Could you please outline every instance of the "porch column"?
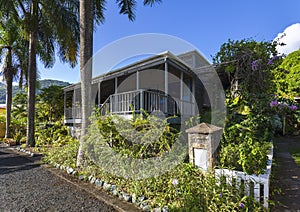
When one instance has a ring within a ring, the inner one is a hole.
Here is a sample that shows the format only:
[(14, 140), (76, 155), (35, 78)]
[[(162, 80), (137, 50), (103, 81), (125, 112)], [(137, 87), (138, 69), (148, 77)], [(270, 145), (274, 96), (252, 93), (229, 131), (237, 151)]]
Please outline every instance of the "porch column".
[(136, 74), (136, 89), (139, 90), (140, 88), (139, 76), (139, 72), (141, 71), (137, 71)]
[[(112, 110), (117, 112), (118, 111), (117, 108), (118, 101), (119, 103), (118, 96), (116, 95), (110, 100), (113, 108), (114, 109)], [(118, 92), (118, 79), (119, 78), (115, 77), (115, 94), (119, 93)]]
[(98, 85), (98, 107), (100, 107), (101, 101), (101, 83), (99, 80)]
[(68, 92), (64, 91), (64, 119), (66, 120), (67, 119), (66, 114), (67, 116), (66, 112), (67, 114), (66, 109), (66, 97), (67, 93)]
[(165, 102), (165, 112), (168, 113), (168, 64), (166, 59), (165, 62), (165, 68), (164, 66), (165, 70), (165, 93), (166, 97)]
[(196, 115), (195, 112), (195, 103), (196, 105), (195, 98), (196, 98), (195, 93), (195, 79), (193, 76), (192, 81), (192, 114), (193, 116)]
[[(140, 101), (139, 107), (139, 109), (137, 105), (134, 105), (134, 109), (136, 109), (140, 110), (140, 114), (141, 113), (141, 109), (144, 109), (143, 98), (143, 91), (140, 91), (140, 96), (139, 103)], [(139, 72), (141, 71), (137, 71), (136, 74), (136, 89), (139, 90), (140, 88)]]
[(183, 74), (184, 74), (181, 70), (180, 81), (180, 112), (182, 116), (183, 114), (183, 110), (184, 112), (183, 105)]
[(168, 94), (168, 65), (166, 61), (165, 63), (165, 68), (164, 66), (165, 70), (165, 93)]
[(75, 128), (76, 111), (75, 113), (76, 109), (76, 103), (75, 105), (76, 101), (76, 88), (74, 85), (73, 92), (73, 98), (72, 102), (73, 100), (72, 107), (72, 113), (73, 125)]
[(118, 86), (118, 80), (116, 76), (115, 78), (115, 94), (117, 94)]

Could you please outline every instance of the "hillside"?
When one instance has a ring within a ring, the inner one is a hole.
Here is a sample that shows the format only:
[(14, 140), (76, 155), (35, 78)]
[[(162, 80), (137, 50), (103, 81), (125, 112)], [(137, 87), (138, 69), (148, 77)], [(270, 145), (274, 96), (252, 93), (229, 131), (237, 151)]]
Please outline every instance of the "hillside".
[[(62, 81), (56, 80), (47, 79), (43, 80), (40, 80), (37, 85), (38, 85), (37, 93), (40, 93), (40, 90), (44, 88), (46, 88), (52, 85), (55, 85), (64, 87), (70, 85), (70, 83)], [(0, 104), (5, 104), (6, 98), (6, 85), (4, 83), (0, 82)], [(21, 91), (19, 88), (20, 87), (16, 85), (14, 86), (13, 87), (13, 96), (17, 93)]]

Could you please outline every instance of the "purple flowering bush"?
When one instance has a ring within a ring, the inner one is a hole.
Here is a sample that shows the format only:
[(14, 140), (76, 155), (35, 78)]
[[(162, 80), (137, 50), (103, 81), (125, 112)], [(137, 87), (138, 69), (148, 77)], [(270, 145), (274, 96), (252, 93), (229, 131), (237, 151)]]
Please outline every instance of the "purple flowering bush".
[(280, 117), (281, 125), (281, 131), (283, 135), (292, 133), (297, 130), (298, 130), (299, 126), (297, 125), (298, 107), (297, 103), (291, 100), (286, 99), (282, 98), (278, 98), (278, 100), (274, 99), (270, 101), (270, 108)]

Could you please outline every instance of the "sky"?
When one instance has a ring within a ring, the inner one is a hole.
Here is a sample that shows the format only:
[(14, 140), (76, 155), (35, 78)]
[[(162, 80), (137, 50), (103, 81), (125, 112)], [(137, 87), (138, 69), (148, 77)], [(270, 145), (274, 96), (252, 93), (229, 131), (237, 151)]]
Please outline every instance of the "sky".
[[(210, 61), (220, 48), (222, 44), (228, 41), (228, 39), (237, 40), (248, 38), (252, 38), (258, 41), (271, 41), (279, 38), (288, 45), (278, 48), (279, 52), (287, 54), (300, 48), (300, 0), (287, 0), (283, 1), (275, 0), (226, 0), (209, 0), (205, 1), (201, 0), (188, 0), (184, 1), (174, 0), (161, 0), (163, 2), (152, 7), (144, 7), (141, 0), (137, 0), (136, 15), (136, 19), (132, 22), (124, 15), (120, 15), (115, 1), (108, 0), (105, 13), (105, 22), (97, 27), (94, 34), (94, 55), (106, 48), (116, 41), (129, 36), (139, 35), (145, 33), (155, 33), (168, 35), (186, 41), (192, 45)], [(62, 64), (57, 57), (57, 61), (52, 69), (46, 69), (40, 64), (38, 64), (41, 79), (56, 79), (75, 83), (80, 81), (79, 65), (72, 69), (68, 64)], [(131, 47), (123, 48), (124, 53)]]

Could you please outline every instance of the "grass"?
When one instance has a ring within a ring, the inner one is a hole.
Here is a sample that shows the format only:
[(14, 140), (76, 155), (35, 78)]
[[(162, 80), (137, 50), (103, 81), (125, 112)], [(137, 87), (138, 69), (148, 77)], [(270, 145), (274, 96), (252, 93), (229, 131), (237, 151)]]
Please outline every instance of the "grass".
[(290, 151), (294, 160), (295, 160), (296, 164), (300, 167), (300, 148), (292, 148), (294, 149), (290, 149)]

